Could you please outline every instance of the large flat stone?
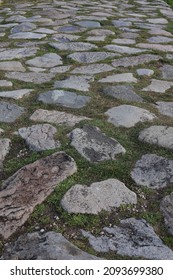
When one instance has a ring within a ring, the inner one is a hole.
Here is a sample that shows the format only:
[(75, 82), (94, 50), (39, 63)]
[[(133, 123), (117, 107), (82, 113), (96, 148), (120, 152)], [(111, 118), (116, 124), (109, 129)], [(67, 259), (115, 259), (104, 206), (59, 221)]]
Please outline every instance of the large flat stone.
[(108, 58), (111, 58), (117, 56), (117, 54), (109, 52), (76, 52), (74, 53), (67, 56), (67, 57), (72, 59), (78, 62), (83, 63), (93, 63), (104, 60)]
[(160, 209), (164, 217), (164, 219), (165, 225), (170, 234), (173, 235), (173, 192), (169, 195), (168, 195), (162, 199), (160, 206)]
[(20, 62), (16, 61), (3, 61), (5, 62), (0, 62), (0, 70), (3, 71), (16, 71), (23, 72), (27, 71), (25, 69)]
[(71, 175), (77, 170), (76, 165), (73, 159), (63, 152), (58, 152), (27, 165), (18, 170), (16, 173), (3, 182), (1, 186), (0, 197), (0, 234), (5, 240), (9, 237), (19, 228), (25, 223), (34, 209), (35, 206), (43, 202), (50, 194), (55, 188), (57, 184), (61, 182)]
[(35, 260), (100, 260), (93, 255), (87, 253), (78, 248), (71, 243), (64, 237), (63, 237), (61, 233), (57, 233), (52, 231), (51, 232), (47, 232), (43, 234), (36, 232), (25, 234), (19, 237), (16, 241), (12, 243), (8, 243), (5, 245), (5, 249), (1, 259), (6, 260)]
[(88, 96), (77, 95), (76, 93), (68, 91), (60, 90), (52, 90), (54, 91), (50, 91), (40, 94), (38, 98), (38, 101), (42, 101), (43, 103), (50, 104), (54, 104), (59, 106), (63, 106), (71, 108), (81, 108), (85, 106), (90, 100), (90, 97)]
[(95, 49), (98, 47), (95, 45), (90, 43), (80, 42), (65, 42), (63, 43), (49, 43), (50, 46), (54, 48), (59, 50), (74, 51), (86, 51), (91, 49)]
[(24, 140), (25, 138), (26, 143), (29, 147), (30, 150), (37, 151), (42, 151), (52, 149), (54, 149), (61, 146), (59, 145), (61, 145), (59, 141), (55, 141), (54, 139), (54, 135), (57, 133), (57, 129), (51, 125), (49, 124), (37, 124), (39, 125), (34, 125), (30, 127), (25, 127), (18, 129), (18, 133)]
[(115, 69), (111, 66), (107, 64), (103, 64), (99, 63), (101, 64), (97, 63), (99, 64), (92, 64), (84, 66), (78, 67), (77, 67), (70, 73), (77, 74), (82, 74), (91, 75), (100, 73), (105, 72), (111, 71)]
[(1, 62), (3, 60), (9, 60), (18, 59), (26, 57), (29, 57), (35, 55), (38, 49), (39, 48), (33, 47), (29, 47), (27, 48), (22, 48), (8, 49), (0, 52), (0, 58)]
[(107, 45), (103, 48), (105, 48), (110, 51), (114, 51), (122, 54), (134, 54), (141, 53), (146, 51), (145, 49), (135, 48), (130, 47), (126, 46), (117, 45), (111, 44), (112, 45)]
[(132, 86), (128, 85), (121, 85), (117, 86), (106, 86), (101, 89), (101, 93), (105, 94), (103, 95), (108, 95), (113, 97), (117, 99), (133, 102), (143, 102), (143, 100), (140, 96), (136, 94)]
[(152, 189), (158, 189), (166, 187), (172, 184), (173, 182), (173, 160), (170, 160), (166, 158), (152, 154), (145, 154), (147, 155), (143, 155), (141, 159), (137, 161), (134, 168), (131, 173), (131, 176), (137, 185), (141, 186), (145, 186)]
[(137, 80), (133, 75), (132, 73), (125, 73), (121, 74), (116, 74), (108, 76), (105, 78), (100, 79), (98, 82), (103, 83), (120, 83), (125, 82), (129, 83), (133, 82), (136, 83), (137, 81)]
[(6, 102), (0, 102), (0, 122), (10, 123), (15, 122), (17, 118), (19, 118), (24, 112), (25, 111), (24, 108), (19, 106), (15, 104), (11, 104)]
[(173, 42), (173, 38), (171, 38), (163, 36), (152, 36), (154, 37), (150, 37), (147, 41), (150, 43), (166, 43)]
[(108, 117), (108, 122), (110, 122), (116, 126), (122, 126), (128, 128), (135, 126), (138, 122), (152, 121), (152, 120), (157, 117), (152, 113), (147, 110), (135, 106), (127, 105), (119, 105), (121, 106), (114, 107), (110, 109), (105, 113), (109, 118)]
[(13, 86), (12, 82), (5, 80), (0, 80), (0, 87), (12, 87)]
[(61, 201), (61, 207), (69, 213), (78, 213), (97, 214), (103, 210), (111, 212), (112, 208), (117, 208), (124, 204), (137, 204), (137, 199), (136, 194), (128, 189), (125, 184), (116, 179), (109, 179), (104, 181), (94, 183), (89, 186), (83, 185), (75, 185), (68, 190), (64, 196)]
[(173, 117), (173, 102), (156, 102), (157, 106), (156, 104), (156, 107), (159, 111), (160, 113), (169, 117)]
[(156, 50), (164, 52), (173, 52), (173, 46), (171, 45), (156, 44), (144, 43), (140, 43), (135, 46), (142, 48), (147, 49), (149, 49)]
[(91, 82), (95, 80), (90, 76), (71, 76), (61, 81), (56, 81), (54, 84), (54, 88), (66, 88), (75, 89), (81, 91), (89, 91), (90, 86), (89, 82), (91, 81)]
[(142, 89), (142, 91), (151, 91), (159, 93), (165, 93), (165, 91), (169, 89), (173, 86), (173, 82), (160, 80), (152, 79), (151, 82), (152, 83), (148, 86)]
[(89, 28), (94, 28), (101, 27), (100, 23), (96, 21), (86, 20), (82, 21), (79, 21), (74, 23), (82, 27)]
[(140, 132), (139, 137), (138, 139), (143, 142), (149, 143), (150, 144), (154, 144), (168, 149), (173, 150), (173, 127), (163, 126), (152, 126), (150, 127), (145, 129)]
[(160, 69), (161, 70), (163, 79), (170, 80), (172, 80), (173, 82), (173, 66), (171, 65), (165, 65), (167, 64), (163, 65)]
[(18, 80), (26, 82), (31, 82), (35, 84), (42, 84), (48, 82), (55, 77), (55, 74), (53, 73), (43, 73), (29, 72), (25, 73), (15, 72), (9, 72), (11, 73), (6, 73), (5, 76), (6, 77), (10, 79)]
[(113, 61), (112, 64), (114, 67), (118, 67), (122, 66), (123, 67), (134, 66), (142, 64), (151, 62), (152, 61), (157, 61), (162, 58), (161, 57), (161, 56), (149, 54), (142, 54), (144, 55), (140, 55), (131, 57), (132, 56), (120, 58)]
[(54, 67), (58, 65), (62, 65), (63, 64), (62, 62), (62, 58), (58, 55), (54, 53), (47, 53), (42, 56), (33, 58), (33, 59), (26, 61), (26, 65), (27, 64), (31, 66), (40, 67), (44, 67), (48, 68), (50, 67)]
[(56, 124), (65, 125), (72, 127), (76, 124), (83, 120), (89, 120), (91, 119), (84, 116), (77, 116), (69, 113), (52, 110), (50, 111), (48, 110), (38, 109), (31, 115), (30, 120), (40, 122), (45, 122), (52, 123)]
[(114, 252), (119, 255), (133, 257), (141, 257), (145, 259), (160, 260), (173, 259), (173, 252), (170, 248), (163, 244), (162, 240), (159, 237), (154, 231), (153, 227), (149, 224), (143, 219), (130, 218), (126, 219), (120, 221), (120, 226), (116, 226), (108, 228), (108, 227), (103, 228), (105, 235), (96, 237), (92, 234), (83, 230), (82, 231), (83, 236), (89, 239), (89, 242), (93, 249), (98, 252)]
[(24, 22), (22, 23), (17, 25), (12, 28), (11, 31), (12, 34), (22, 32), (28, 31), (27, 32), (32, 30), (35, 29), (36, 29), (36, 25), (30, 22)]
[(27, 96), (34, 90), (28, 89), (22, 89), (18, 90), (4, 91), (0, 91), (0, 97), (10, 98), (15, 99), (15, 100), (20, 99), (25, 96)]
[(108, 160), (114, 160), (116, 159), (116, 155), (120, 154), (124, 154), (126, 152), (124, 148), (122, 147), (118, 141), (112, 138), (110, 138), (100, 131), (101, 130), (97, 127), (86, 125), (82, 127), (84, 128), (77, 128), (72, 131), (69, 135), (69, 137), (71, 141), (71, 145), (76, 148), (76, 149), (83, 157), (89, 161), (94, 162), (98, 162)]
[(35, 39), (36, 40), (44, 38), (48, 35), (44, 34), (41, 34), (32, 32), (27, 31), (29, 32), (20, 32), (9, 35), (9, 38), (12, 39), (33, 39), (31, 40)]

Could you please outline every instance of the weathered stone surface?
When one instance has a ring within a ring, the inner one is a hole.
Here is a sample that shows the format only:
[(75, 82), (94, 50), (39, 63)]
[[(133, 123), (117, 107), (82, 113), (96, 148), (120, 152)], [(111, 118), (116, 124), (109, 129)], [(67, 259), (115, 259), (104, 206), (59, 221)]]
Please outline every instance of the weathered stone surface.
[(22, 89), (20, 90), (4, 91), (0, 91), (0, 97), (4, 97), (9, 98), (16, 99), (16, 100), (21, 98), (25, 96), (27, 96), (34, 90), (28, 89)]
[(66, 79), (61, 81), (56, 81), (54, 84), (54, 88), (68, 88), (75, 89), (81, 91), (89, 91), (90, 86), (89, 82), (95, 81), (94, 80), (92, 76), (71, 76)]
[(90, 32), (89, 30), (87, 34), (91, 35), (100, 36), (98, 35), (102, 36), (113, 35), (116, 33), (112, 31), (107, 29), (92, 29)]
[(101, 93), (111, 96), (118, 99), (123, 100), (135, 102), (143, 102), (143, 100), (140, 96), (136, 94), (132, 86), (128, 85), (121, 85), (117, 86), (106, 86), (101, 89)]
[(13, 83), (12, 85), (12, 82), (5, 80), (0, 80), (0, 87), (12, 87)]
[(90, 100), (90, 97), (88, 96), (77, 95), (76, 93), (62, 90), (52, 90), (54, 91), (50, 91), (40, 94), (38, 98), (38, 101), (42, 101), (43, 103), (50, 104), (56, 104), (56, 105), (68, 107), (73, 108), (80, 108), (84, 107)]
[(31, 32), (20, 32), (12, 34), (8, 37), (11, 39), (33, 39), (31, 40), (36, 39), (41, 39), (46, 37), (46, 34), (42, 34)]
[(24, 108), (19, 106), (15, 104), (11, 104), (6, 102), (0, 102), (0, 122), (10, 123), (15, 122), (15, 120), (21, 116), (24, 112)]
[(154, 71), (150, 69), (142, 68), (141, 69), (137, 69), (137, 74), (140, 76), (152, 76), (154, 73)]
[(25, 69), (20, 62), (16, 61), (7, 61), (3, 62), (0, 62), (0, 70), (5, 71), (16, 71), (23, 72), (27, 71)]
[(81, 37), (77, 35), (67, 34), (61, 34), (57, 33), (59, 34), (54, 34), (52, 37), (53, 40), (58, 42), (65, 43), (76, 41)]
[(37, 124), (39, 125), (34, 125), (30, 127), (25, 127), (21, 128), (18, 130), (18, 134), (24, 139), (25, 139), (27, 145), (29, 146), (30, 150), (37, 151), (43, 151), (45, 150), (54, 149), (61, 146), (59, 145), (61, 145), (59, 141), (55, 141), (54, 138), (55, 133), (56, 135), (57, 130), (56, 128), (49, 124)]
[(173, 259), (173, 251), (169, 248), (163, 244), (162, 240), (158, 237), (154, 231), (153, 227), (146, 222), (146, 220), (142, 219), (128, 218), (130, 219), (125, 219), (120, 221), (120, 226), (115, 226), (111, 228), (106, 227), (102, 229), (105, 231), (105, 235), (100, 237), (95, 237), (90, 233), (83, 230), (82, 231), (83, 236), (88, 238), (91, 245), (95, 251), (100, 252), (106, 252), (113, 251), (120, 255), (134, 257), (142, 257), (146, 259), (160, 260), (161, 259)]
[(70, 26), (62, 26), (57, 29), (58, 32), (69, 33), (73, 33), (71, 34), (81, 32), (87, 29), (76, 26), (70, 25), (72, 26), (68, 25)]
[(151, 91), (159, 93), (164, 93), (165, 91), (169, 89), (173, 86), (173, 82), (171, 82), (160, 80), (152, 79), (151, 82), (152, 83), (148, 86), (142, 89), (142, 91)]
[(85, 39), (88, 41), (92, 41), (90, 42), (94, 41), (92, 42), (96, 41), (94, 42), (100, 42), (98, 41), (104, 42), (106, 38), (106, 36), (90, 36)]
[(26, 65), (27, 64), (31, 66), (40, 67), (47, 67), (45, 68), (53, 67), (58, 65), (62, 65), (62, 58), (58, 55), (54, 53), (47, 53), (42, 56), (33, 58), (33, 59), (26, 61)]
[(0, 58), (1, 62), (3, 60), (9, 60), (18, 59), (31, 56), (35, 55), (37, 51), (37, 48), (35, 47), (32, 47), (28, 48), (22, 48), (8, 49), (0, 52)]
[(105, 113), (109, 118), (108, 117), (108, 122), (110, 122), (114, 124), (116, 126), (123, 126), (127, 128), (133, 127), (134, 126), (139, 122), (152, 121), (152, 120), (157, 117), (152, 113), (147, 110), (137, 107), (129, 105), (119, 105), (121, 106), (114, 107), (110, 109)]
[(155, 189), (163, 188), (170, 185), (173, 181), (173, 160), (170, 160), (166, 158), (152, 154), (145, 154), (147, 155), (143, 155), (141, 159), (137, 161), (134, 168), (131, 173), (131, 178), (135, 181), (137, 185), (142, 186), (147, 186), (148, 188)]
[(161, 56), (149, 54), (143, 54), (145, 55), (140, 55), (131, 57), (129, 56), (130, 57), (125, 57), (118, 59), (114, 60), (112, 64), (114, 67), (118, 67), (123, 66), (121, 67), (135, 66), (141, 64), (148, 63), (152, 61), (157, 61), (162, 58), (161, 57)]
[(24, 22), (20, 24), (15, 26), (11, 29), (11, 32), (12, 34), (21, 32), (30, 31), (36, 28), (36, 25), (30, 22)]
[(92, 64), (84, 66), (78, 67), (77, 67), (70, 73), (77, 74), (82, 74), (91, 75), (99, 73), (106, 72), (114, 70), (115, 69), (111, 66), (107, 64), (103, 64), (99, 63), (101, 64), (97, 63), (99, 64)]
[(90, 43), (80, 42), (67, 42), (62, 43), (50, 43), (48, 44), (56, 49), (60, 50), (75, 51), (86, 51), (91, 49), (95, 49), (98, 47), (95, 45)]
[(31, 82), (35, 84), (40, 84), (48, 82), (55, 77), (55, 74), (53, 73), (37, 73), (29, 72), (25, 73), (15, 72), (11, 72), (6, 74), (5, 73), (5, 77), (10, 78), (8, 79), (13, 79), (22, 81), (27, 82)]
[(125, 73), (121, 74), (117, 74), (111, 75), (105, 78), (100, 79), (99, 82), (104, 83), (115, 83), (128, 82), (128, 83), (132, 82), (136, 83), (137, 81), (137, 80), (133, 75), (132, 73)]
[(57, 111), (52, 111), (40, 109), (39, 109), (35, 111), (30, 118), (30, 120), (36, 121), (39, 122), (45, 122), (52, 123), (56, 124), (65, 125), (72, 127), (76, 124), (83, 120), (89, 120), (91, 119), (83, 116), (77, 116), (69, 113)]
[(74, 53), (67, 56), (67, 57), (72, 59), (81, 63), (93, 63), (104, 60), (108, 58), (114, 57), (118, 55), (117, 54), (109, 52), (76, 52)]
[(160, 113), (169, 117), (173, 117), (173, 102), (156, 102), (157, 105), (156, 106)]
[(124, 54), (134, 54), (141, 53), (146, 51), (145, 49), (135, 48), (124, 46), (119, 45), (115, 45), (111, 44), (112, 45), (107, 45), (103, 48), (105, 48), (110, 51), (113, 51)]
[(133, 39), (129, 39), (123, 38), (125, 39), (120, 38), (122, 39), (114, 39), (113, 38), (112, 43), (118, 44), (122, 45), (120, 44), (125, 45), (132, 45), (136, 43), (137, 42)]
[(87, 21), (79, 21), (74, 23), (82, 27), (89, 28), (94, 28), (101, 27), (100, 23), (96, 21), (85, 20)]
[(160, 209), (164, 217), (164, 221), (167, 229), (172, 236), (173, 234), (173, 192), (169, 195), (168, 195), (162, 199), (160, 206)]
[(68, 66), (62, 66), (54, 67), (50, 69), (50, 73), (64, 73), (68, 71), (69, 69), (70, 71), (71, 65), (66, 65)]
[(7, 154), (9, 153), (11, 140), (7, 138), (0, 138), (0, 171), (1, 171), (3, 164), (3, 162)]
[(109, 159), (115, 160), (117, 154), (123, 154), (125, 153), (125, 149), (120, 145), (118, 141), (112, 138), (110, 138), (100, 131), (101, 130), (97, 127), (86, 125), (81, 129), (79, 128), (74, 129), (69, 135), (69, 137), (71, 141), (71, 145), (76, 148), (77, 151), (85, 158), (89, 161), (93, 162), (97, 162), (107, 160), (111, 160)]
[(116, 179), (110, 179), (103, 181), (94, 183), (89, 186), (83, 185), (78, 185), (80, 184), (75, 185), (68, 190), (64, 196), (61, 201), (61, 207), (69, 213), (78, 213), (97, 214), (103, 210), (107, 211), (111, 211), (112, 208), (117, 208), (124, 204), (137, 204), (137, 199), (136, 194), (128, 189), (125, 184)]
[(128, 27), (132, 25), (132, 23), (131, 22), (127, 22), (122, 20), (113, 20), (112, 22), (114, 26), (119, 27)]
[(25, 223), (29, 216), (32, 212), (35, 206), (43, 202), (50, 193), (55, 189), (56, 185), (71, 175), (77, 170), (76, 165), (73, 159), (63, 152), (57, 152), (45, 158), (43, 158), (25, 166), (20, 169), (13, 175), (3, 182), (1, 186), (0, 197), (0, 236), (1, 234), (5, 240), (12, 235), (15, 231)]
[(152, 36), (154, 37), (150, 37), (147, 41), (150, 43), (166, 43), (173, 42), (173, 38), (171, 38), (163, 36)]
[(169, 65), (166, 65), (166, 64), (159, 69), (161, 70), (163, 79), (169, 80), (173, 80), (173, 66)]
[(136, 45), (137, 47), (146, 49), (150, 49), (166, 52), (173, 52), (173, 46), (171, 45), (156, 44), (144, 43), (140, 43)]
[(19, 237), (16, 242), (10, 243), (5, 244), (5, 250), (2, 256), (2, 260), (11, 260), (15, 259), (22, 260), (54, 260), (100, 260), (93, 255), (87, 253), (78, 248), (71, 243), (65, 238), (63, 237), (61, 233), (57, 233), (53, 232), (47, 232), (43, 234), (36, 232), (25, 234)]
[(148, 18), (150, 19), (146, 19), (149, 23), (158, 24), (167, 24), (168, 23), (167, 19), (163, 18)]
[(154, 144), (168, 149), (173, 150), (173, 127), (163, 126), (152, 126), (150, 127), (145, 129), (140, 132), (139, 136), (139, 140), (143, 142), (146, 142), (150, 144)]

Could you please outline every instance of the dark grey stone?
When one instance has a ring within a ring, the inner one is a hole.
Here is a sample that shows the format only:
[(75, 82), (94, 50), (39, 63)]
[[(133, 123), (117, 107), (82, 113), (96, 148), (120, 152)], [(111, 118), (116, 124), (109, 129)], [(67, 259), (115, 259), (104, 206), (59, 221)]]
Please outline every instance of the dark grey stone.
[(170, 234), (173, 235), (173, 192), (169, 195), (168, 195), (162, 199), (160, 206), (160, 209), (164, 217), (164, 219), (165, 225)]
[(21, 116), (24, 112), (24, 108), (19, 106), (15, 104), (11, 104), (6, 102), (0, 102), (0, 122), (10, 123), (15, 122), (15, 120)]
[(118, 99), (123, 100), (135, 102), (143, 102), (143, 100), (140, 96), (135, 93), (133, 87), (129, 85), (122, 85), (118, 86), (107, 86), (102, 89), (101, 92), (102, 93), (106, 95), (108, 95)]

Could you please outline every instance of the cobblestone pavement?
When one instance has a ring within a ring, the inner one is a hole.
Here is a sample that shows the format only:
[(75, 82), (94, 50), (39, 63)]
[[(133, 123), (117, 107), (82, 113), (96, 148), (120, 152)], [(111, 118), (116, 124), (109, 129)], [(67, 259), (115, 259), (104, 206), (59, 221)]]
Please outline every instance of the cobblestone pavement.
[(173, 259), (173, 115), (173, 9), (162, 0), (139, 0), (57, 1), (25, 0), (23, 1), (5, 1), (0, 4), (0, 177), (1, 181), (0, 194), (0, 247), (1, 259), (96, 259), (100, 258), (111, 259), (133, 258), (156, 259)]

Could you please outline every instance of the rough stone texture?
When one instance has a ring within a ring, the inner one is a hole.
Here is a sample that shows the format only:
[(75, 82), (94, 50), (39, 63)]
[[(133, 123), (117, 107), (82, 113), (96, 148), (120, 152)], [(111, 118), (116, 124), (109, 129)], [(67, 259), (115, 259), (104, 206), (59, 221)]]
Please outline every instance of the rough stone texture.
[(109, 52), (76, 52), (74, 53), (67, 56), (67, 57), (72, 59), (78, 62), (83, 63), (93, 63), (104, 60), (108, 58), (114, 57), (118, 55), (117, 54)]
[(3, 162), (7, 154), (9, 153), (11, 140), (7, 138), (0, 138), (0, 171), (1, 171), (3, 166)]
[(18, 59), (31, 56), (35, 55), (37, 51), (37, 48), (35, 47), (32, 47), (28, 48), (24, 48), (8, 49), (0, 52), (0, 58), (1, 62), (3, 60), (9, 60)]
[(4, 91), (0, 91), (0, 97), (3, 97), (15, 99), (18, 100), (16, 99), (20, 99), (25, 96), (27, 96), (34, 90), (28, 89), (22, 89), (20, 90)]
[(12, 82), (5, 80), (0, 80), (0, 87), (12, 87), (13, 86)]
[(89, 161), (93, 162), (97, 162), (101, 161), (110, 160), (110, 159), (114, 160), (116, 159), (116, 155), (125, 153), (125, 149), (119, 144), (119, 142), (112, 138), (110, 138), (100, 131), (101, 130), (97, 127), (86, 125), (81, 129), (79, 128), (74, 129), (69, 135), (69, 137), (71, 141), (71, 145), (76, 148), (76, 149), (83, 157)]
[(47, 67), (45, 68), (53, 67), (58, 65), (62, 65), (62, 58), (58, 55), (54, 53), (47, 53), (42, 56), (33, 58), (33, 59), (26, 61), (26, 65), (27, 64), (31, 66), (40, 67)]
[(85, 20), (87, 21), (79, 21), (74, 23), (82, 27), (90, 28), (94, 28), (101, 27), (100, 23), (96, 21)]
[(169, 248), (163, 244), (162, 240), (158, 237), (154, 231), (153, 227), (148, 224), (145, 219), (141, 219), (130, 218), (126, 219), (120, 221), (120, 226), (115, 226), (111, 228), (106, 227), (102, 229), (105, 231), (105, 235), (100, 237), (95, 237), (90, 233), (83, 230), (82, 231), (83, 236), (88, 238), (91, 245), (95, 251), (100, 252), (108, 252), (113, 251), (120, 255), (134, 257), (141, 257), (145, 259), (151, 259), (155, 260), (166, 259), (173, 259), (173, 251)]
[(49, 124), (37, 124), (39, 125), (34, 125), (30, 127), (25, 127), (21, 128), (18, 130), (18, 134), (24, 139), (25, 139), (27, 145), (29, 146), (30, 150), (37, 151), (42, 151), (52, 149), (56, 149), (54, 148), (60, 147), (60, 142), (54, 140), (54, 135), (56, 134), (57, 130), (56, 128)]
[(61, 106), (63, 106), (71, 108), (81, 108), (85, 106), (90, 100), (90, 97), (88, 96), (77, 95), (76, 93), (62, 90), (52, 90), (54, 91), (50, 91), (40, 94), (38, 98), (38, 101), (42, 101), (44, 103), (49, 104), (53, 104)]
[(142, 186), (147, 186), (148, 188), (155, 189), (159, 189), (168, 186), (173, 183), (173, 160), (170, 160), (166, 158), (158, 156), (154, 154), (147, 154), (142, 156), (140, 160), (137, 161), (134, 168), (131, 173), (131, 178), (135, 181), (137, 185)]
[(120, 39), (114, 39), (113, 38), (112, 43), (126, 45), (131, 45), (136, 43), (137, 42), (133, 39), (125, 39), (127, 38), (123, 39), (122, 38)]
[(147, 41), (150, 43), (166, 43), (173, 42), (173, 38), (171, 38), (163, 36), (152, 36), (154, 37), (150, 37)]
[(104, 87), (101, 89), (101, 93), (111, 96), (118, 99), (123, 100), (135, 102), (143, 102), (143, 100), (140, 96), (136, 94), (132, 86), (128, 85), (120, 85), (118, 86), (108, 86)]
[(140, 76), (152, 76), (154, 73), (154, 71), (150, 69), (142, 68), (141, 69), (137, 69), (137, 74)]
[(139, 136), (139, 140), (143, 142), (146, 142), (150, 144), (154, 144), (168, 149), (173, 150), (173, 127), (163, 126), (152, 126), (150, 127), (145, 129), (140, 132)]
[(169, 65), (165, 65), (159, 69), (161, 70), (163, 79), (169, 80), (173, 80), (173, 66)]
[(117, 208), (124, 204), (136, 204), (137, 202), (136, 194), (128, 189), (123, 183), (116, 179), (109, 179), (104, 181), (94, 183), (89, 186), (83, 185), (78, 185), (80, 184), (75, 185), (68, 190), (61, 201), (61, 207), (69, 213), (78, 213), (97, 214), (103, 210), (107, 211), (111, 211), (112, 208)]
[(21, 32), (30, 31), (34, 29), (36, 29), (36, 25), (30, 22), (26, 22), (22, 23), (13, 27), (11, 30), (11, 32), (12, 34)]
[(110, 51), (113, 51), (124, 54), (134, 54), (141, 53), (147, 51), (144, 49), (134, 48), (126, 46), (115, 45), (111, 44), (112, 45), (107, 45), (103, 48), (105, 48)]
[(160, 206), (160, 209), (164, 217), (164, 221), (167, 229), (172, 236), (173, 234), (173, 192), (169, 195), (168, 195), (162, 199)]
[(173, 117), (173, 102), (156, 102), (157, 105), (156, 106), (160, 113), (169, 117)]
[(24, 112), (24, 108), (19, 106), (15, 104), (11, 104), (6, 102), (0, 102), (0, 122), (10, 123), (15, 122), (17, 118), (19, 118)]
[(20, 62), (16, 61), (7, 61), (3, 62), (0, 62), (0, 70), (5, 71), (16, 71), (23, 72), (27, 71), (25, 69)]
[(91, 119), (83, 116), (77, 116), (69, 113), (57, 111), (51, 111), (40, 109), (39, 109), (35, 111), (30, 118), (30, 120), (40, 122), (45, 122), (52, 123), (56, 124), (65, 125), (72, 127), (76, 124), (83, 120), (89, 120)]
[(114, 26), (119, 27), (128, 27), (132, 25), (132, 23), (131, 22), (127, 22), (122, 20), (113, 20), (112, 22)]
[(151, 84), (145, 88), (142, 89), (142, 91), (151, 91), (159, 93), (163, 93), (167, 90), (171, 88), (173, 86), (173, 82), (171, 82), (160, 80), (152, 79), (151, 82)]
[(152, 121), (156, 116), (147, 110), (137, 107), (129, 105), (119, 105), (121, 106), (114, 107), (110, 109), (105, 113), (109, 118), (108, 117), (108, 122), (110, 122), (114, 124), (116, 126), (122, 126), (128, 128), (135, 126), (138, 122)]
[(10, 243), (5, 244), (5, 250), (3, 254), (1, 259), (8, 260), (66, 260), (100, 260), (93, 255), (87, 253), (78, 248), (71, 243), (65, 238), (63, 237), (61, 233), (56, 233), (52, 231), (51, 232), (47, 232), (43, 234), (36, 232), (25, 234), (19, 237), (16, 242)]
[(64, 73), (68, 71), (69, 69), (70, 71), (71, 65), (66, 65), (68, 66), (62, 66), (54, 67), (50, 69), (50, 73)]
[(20, 33), (15, 33), (9, 36), (10, 39), (33, 39), (31, 40), (36, 39), (41, 39), (46, 37), (46, 34), (42, 34), (31, 32), (18, 32)]
[(100, 73), (105, 72), (111, 71), (115, 69), (111, 66), (107, 64), (91, 64), (89, 65), (78, 67), (77, 67), (70, 73), (77, 74), (82, 74), (91, 75)]
[(61, 81), (57, 81), (54, 83), (54, 87), (57, 88), (68, 88), (75, 89), (81, 91), (89, 91), (90, 86), (89, 82), (95, 80), (90, 76), (71, 76), (66, 79)]
[(154, 44), (147, 43), (140, 43), (135, 46), (146, 49), (150, 49), (166, 52), (173, 52), (173, 46), (171, 45)]
[(95, 49), (98, 47), (95, 45), (90, 43), (76, 42), (67, 42), (62, 43), (50, 43), (48, 44), (56, 49), (60, 50), (77, 51), (86, 51), (91, 49)]
[(114, 67), (118, 67), (122, 66), (123, 67), (134, 66), (142, 64), (151, 62), (152, 61), (157, 61), (161, 59), (161, 56), (149, 54), (142, 54), (144, 55), (132, 56), (134, 57), (128, 56), (130, 57), (125, 57), (114, 60), (112, 64)]
[(104, 83), (115, 83), (128, 82), (128, 83), (132, 82), (136, 83), (137, 81), (137, 80), (133, 75), (132, 73), (125, 73), (121, 74), (117, 74), (111, 75), (105, 78), (99, 80), (99, 82)]
[(35, 206), (43, 202), (46, 198), (55, 188), (57, 184), (61, 182), (69, 176), (73, 174), (77, 170), (76, 165), (73, 159), (63, 152), (59, 152), (51, 155), (45, 158), (43, 158), (25, 166), (20, 169), (13, 175), (3, 182), (1, 186), (0, 197), (0, 236), (1, 234), (5, 240), (12, 235), (17, 229), (23, 225), (33, 211)]
[(26, 82), (31, 82), (35, 84), (40, 84), (48, 82), (55, 77), (55, 74), (53, 73), (37, 73), (29, 72), (25, 73), (15, 72), (12, 72), (5, 74), (5, 78), (6, 77), (10, 79), (18, 80)]

